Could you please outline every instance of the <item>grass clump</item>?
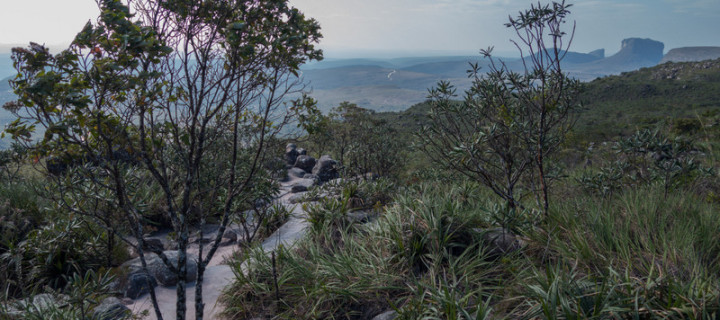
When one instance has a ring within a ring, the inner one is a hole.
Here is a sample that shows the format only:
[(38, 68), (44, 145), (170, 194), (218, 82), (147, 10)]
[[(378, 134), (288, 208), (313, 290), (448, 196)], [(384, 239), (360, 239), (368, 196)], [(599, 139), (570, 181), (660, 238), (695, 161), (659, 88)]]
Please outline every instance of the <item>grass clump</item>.
[(485, 260), (484, 248), (473, 238), (473, 228), (486, 224), (478, 199), (459, 200), (460, 187), (447, 190), (420, 188), (397, 196), (394, 204), (386, 209), (375, 222), (362, 223), (347, 219), (349, 192), (339, 199), (326, 200), (314, 208), (309, 208), (310, 235), (291, 249), (281, 247), (274, 258), (257, 249), (248, 256), (246, 265), (237, 267), (238, 280), (226, 292), (225, 299), (228, 315), (233, 318), (263, 315), (268, 318), (333, 319), (369, 319), (384, 311), (396, 309), (402, 318), (413, 319), (417, 316), (442, 318), (467, 315), (487, 314), (486, 303), (489, 299), (489, 290), (498, 284), (494, 276), (502, 272), (502, 267)]
[(483, 231), (500, 224), (494, 204), (472, 182), (445, 186), (428, 183), (407, 188), (396, 195), (393, 204), (385, 207), (377, 220), (367, 223), (347, 219), (347, 197), (322, 202), (310, 210), (309, 236), (291, 248), (281, 248), (274, 257), (255, 249), (237, 269), (238, 279), (225, 293), (226, 313), (232, 318), (256, 316), (267, 319), (370, 319), (386, 310), (395, 310), (399, 319), (652, 319), (656, 318), (713, 319), (720, 310), (720, 292), (717, 285), (720, 272), (720, 221), (716, 204), (703, 201), (693, 190), (681, 188), (666, 196), (664, 186), (653, 184), (608, 197), (591, 193), (571, 194), (552, 208), (547, 221), (533, 221), (535, 216), (521, 212), (522, 223), (512, 230), (524, 244), (520, 250), (498, 256), (490, 254), (490, 244), (483, 239)]

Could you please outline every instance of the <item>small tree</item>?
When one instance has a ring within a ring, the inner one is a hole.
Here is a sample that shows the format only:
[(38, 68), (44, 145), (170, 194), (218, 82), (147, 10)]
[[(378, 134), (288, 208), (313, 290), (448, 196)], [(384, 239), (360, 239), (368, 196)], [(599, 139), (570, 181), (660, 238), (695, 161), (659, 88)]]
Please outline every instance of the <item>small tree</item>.
[(573, 124), (572, 112), (574, 108), (579, 85), (578, 81), (571, 79), (562, 71), (561, 62), (567, 51), (572, 40), (565, 42), (566, 33), (562, 29), (570, 6), (564, 2), (547, 5), (532, 5), (530, 9), (520, 13), (517, 18), (510, 18), (506, 26), (514, 29), (519, 39), (513, 42), (521, 53), (521, 66), (513, 68), (492, 57), (492, 49), (481, 50), (481, 54), (488, 60), (488, 71), (481, 73), (479, 64), (472, 64), (469, 73), (474, 82), (462, 102), (454, 101), (456, 94), (452, 85), (446, 82), (440, 82), (437, 88), (431, 89), (429, 97), (432, 104), (430, 115), (431, 124), (422, 130), (420, 136), (429, 155), (437, 161), (445, 163), (455, 170), (469, 177), (480, 181), (505, 201), (510, 209), (517, 207), (523, 190), (534, 192), (543, 211), (547, 215), (549, 203), (548, 195), (549, 183), (547, 158), (556, 150)]
[(345, 168), (347, 173), (353, 175), (372, 172), (382, 176), (393, 176), (400, 167), (400, 160), (403, 149), (398, 140), (396, 131), (385, 121), (377, 118), (372, 110), (365, 109), (347, 101), (342, 103), (337, 107), (333, 108), (327, 116), (319, 115), (304, 122), (303, 126), (309, 134), (310, 141), (312, 141), (318, 150), (326, 150), (337, 159)]
[[(256, 182), (266, 140), (277, 132), (286, 121), (283, 100), (296, 89), (298, 66), (310, 59), (321, 59), (322, 53), (313, 46), (321, 37), (317, 22), (288, 5), (286, 1), (223, 0), (219, 1), (157, 0), (122, 1), (116, 0), (97, 0), (102, 13), (96, 24), (88, 23), (68, 49), (54, 56), (43, 46), (32, 43), (28, 49), (13, 48), (13, 59), (19, 75), (10, 83), (20, 100), (4, 106), (18, 117), (6, 131), (25, 144), (38, 156), (56, 156), (72, 160), (76, 166), (67, 177), (56, 177), (62, 193), (58, 202), (72, 212), (96, 218), (102, 227), (107, 215), (96, 208), (116, 208), (129, 232), (120, 235), (127, 243), (133, 243), (129, 236), (137, 238), (136, 248), (146, 269), (143, 247), (149, 198), (157, 192), (176, 236), (179, 252), (177, 261), (171, 261), (157, 248), (151, 249), (178, 275), (176, 319), (184, 319), (186, 315), (185, 295), (187, 251), (191, 222), (198, 221), (201, 225), (210, 214), (220, 219), (220, 228), (207, 253), (200, 245), (195, 298), (196, 319), (203, 319), (202, 285), (205, 268), (216, 251), (232, 215)], [(45, 130), (44, 138), (36, 144), (29, 138), (38, 126)], [(157, 318), (162, 318), (152, 289), (151, 294)]]

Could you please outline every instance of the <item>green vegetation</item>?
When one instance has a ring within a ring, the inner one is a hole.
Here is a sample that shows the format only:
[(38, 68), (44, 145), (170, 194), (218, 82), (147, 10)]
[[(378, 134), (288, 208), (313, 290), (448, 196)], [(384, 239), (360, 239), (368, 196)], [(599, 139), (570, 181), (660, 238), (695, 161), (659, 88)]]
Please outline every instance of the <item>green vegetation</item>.
[[(394, 311), (399, 319), (641, 319), (668, 318), (713, 319), (720, 315), (718, 216), (718, 116), (712, 90), (718, 70), (712, 70), (715, 61), (680, 66), (670, 64), (590, 82), (575, 96), (573, 83), (560, 80), (546, 88), (537, 84), (521, 87), (523, 76), (501, 70), (476, 79), (474, 90), (467, 93), (464, 101), (455, 101), (451, 85), (442, 82), (431, 94), (431, 100), (400, 113), (368, 114), (393, 125), (398, 139), (406, 142), (410, 156), (390, 203), (375, 210), (376, 218), (368, 221), (351, 219), (364, 211), (352, 208), (350, 195), (360, 187), (350, 182), (335, 196), (308, 207), (309, 236), (293, 248), (284, 248), (270, 258), (258, 249), (247, 254), (237, 268), (238, 281), (226, 291), (227, 314), (231, 319), (254, 316), (270, 319), (368, 319), (387, 311)], [(696, 83), (700, 88), (693, 97), (684, 95), (683, 106), (705, 100), (704, 108), (668, 110), (651, 106)], [(533, 116), (544, 107), (535, 102), (551, 96), (554, 89), (558, 98), (546, 106), (558, 128), (550, 133), (539, 130), (544, 125), (532, 125)], [(547, 7), (534, 7), (523, 17), (531, 21), (553, 24), (554, 19), (533, 18), (533, 13), (558, 18), (567, 6), (556, 3)], [(616, 108), (630, 115), (605, 122), (596, 121), (605, 111)], [(536, 174), (545, 168), (554, 188), (542, 188)], [(664, 90), (633, 96), (649, 85), (664, 84)], [(338, 130), (354, 130), (352, 120), (341, 119)], [(688, 80), (652, 75), (676, 69), (675, 75)], [(628, 92), (601, 89), (611, 83)], [(522, 168), (535, 166), (534, 173), (524, 177)], [(583, 102), (583, 107), (573, 113), (572, 103)], [(539, 154), (548, 164), (535, 163)], [(543, 132), (553, 137), (542, 143)], [(626, 86), (628, 78), (639, 84)]]
[[(711, 319), (720, 318), (720, 101), (720, 60), (691, 63), (669, 63), (580, 85), (563, 75), (557, 54), (523, 74), (512, 73), (499, 64), (488, 74), (474, 73), (472, 90), (457, 102), (451, 84), (442, 82), (427, 101), (400, 113), (378, 113), (345, 102), (323, 115), (306, 96), (287, 110), (281, 103), (301, 62), (322, 56), (313, 46), (320, 36), (315, 22), (279, 1), (228, 11), (225, 2), (170, 1), (134, 16), (119, 1), (101, 1), (104, 14), (99, 25), (88, 25), (68, 50), (54, 56), (39, 44), (14, 51), (21, 73), (11, 84), (21, 100), (6, 106), (19, 117), (7, 131), (19, 142), (0, 154), (0, 319), (86, 319), (103, 298), (118, 293), (112, 282), (132, 250), (162, 253), (161, 249), (143, 246), (144, 238), (159, 227), (169, 231), (182, 252), (205, 223), (217, 223), (224, 228), (233, 220), (244, 230), (243, 245), (232, 264), (237, 277), (222, 296), (228, 319), (370, 319), (384, 312), (395, 312), (399, 319)], [(309, 223), (303, 240), (268, 254), (259, 243), (289, 218), (288, 206), (270, 205), (287, 170), (279, 152), (287, 142), (299, 142), (312, 155), (328, 154), (341, 162), (341, 178), (311, 189), (300, 199)], [(176, 50), (148, 24), (153, 13), (163, 12), (189, 24), (175, 27), (209, 27), (228, 43), (196, 41), (194, 51)], [(508, 26), (556, 41), (565, 35), (558, 29), (569, 12), (563, 2), (532, 8)], [(295, 115), (308, 134), (292, 141), (275, 135)], [(205, 56), (192, 68), (173, 68), (180, 54)], [(48, 132), (37, 144), (27, 139), (37, 126)], [(531, 38), (521, 42), (536, 50), (546, 47)], [(205, 76), (208, 82), (170, 81)], [(183, 268), (174, 268), (181, 285), (185, 282)], [(221, 85), (230, 79), (244, 90)], [(191, 19), (187, 10), (198, 10), (200, 19)], [(277, 36), (267, 48), (264, 36)], [(198, 277), (211, 256), (200, 262)], [(59, 303), (43, 303), (46, 296)], [(212, 240), (216, 250), (221, 235)]]
[[(247, 275), (238, 269), (238, 280), (227, 292), (228, 313), (233, 318), (262, 315), (267, 318), (336, 319), (368, 319), (386, 310), (397, 310), (400, 319), (469, 319), (500, 318), (543, 319), (618, 318), (683, 318), (710, 319), (719, 312), (718, 266), (719, 250), (717, 235), (720, 230), (716, 204), (707, 203), (693, 193), (683, 191), (664, 196), (662, 188), (647, 186), (610, 199), (577, 192), (552, 208), (546, 225), (533, 224), (534, 218), (525, 213), (517, 224), (523, 243), (522, 250), (498, 257), (491, 254), (494, 247), (483, 242), (483, 233), (494, 225), (495, 216), (486, 194), (478, 193), (479, 184), (466, 182), (450, 186), (440, 183), (417, 185), (399, 193), (376, 221), (364, 224), (349, 222), (343, 208), (324, 201), (310, 212), (321, 212), (327, 218), (312, 220), (310, 236), (292, 249), (283, 249), (277, 254), (275, 264), (259, 250), (249, 254)], [(280, 292), (275, 292), (275, 279)]]

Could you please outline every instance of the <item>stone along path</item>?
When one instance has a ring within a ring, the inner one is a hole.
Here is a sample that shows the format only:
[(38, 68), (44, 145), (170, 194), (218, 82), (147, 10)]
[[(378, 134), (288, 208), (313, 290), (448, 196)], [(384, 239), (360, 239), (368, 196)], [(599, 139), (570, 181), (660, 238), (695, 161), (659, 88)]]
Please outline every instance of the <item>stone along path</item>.
[[(224, 288), (229, 285), (236, 279), (232, 267), (225, 263), (239, 247), (235, 245), (219, 247), (213, 258), (207, 267), (204, 276), (203, 287), (204, 319), (216, 319), (224, 309), (217, 301)], [(288, 246), (304, 236), (307, 227), (306, 214), (301, 204), (290, 204), (290, 198), (300, 193), (290, 193), (293, 186), (306, 184), (308, 179), (291, 176), (289, 180), (281, 183), (280, 196), (276, 201), (292, 211), (288, 221), (284, 224), (262, 243), (263, 250), (268, 254), (277, 249), (280, 245)], [(176, 305), (176, 287), (156, 286), (155, 290), (162, 315), (164, 319), (175, 319)], [(144, 294), (133, 301), (133, 303), (127, 306), (136, 316), (146, 311), (150, 315), (144, 319), (156, 320), (155, 314), (149, 294)], [(187, 305), (187, 319), (195, 319), (195, 281), (186, 285)], [(193, 245), (187, 252), (197, 254), (198, 250), (197, 245)]]

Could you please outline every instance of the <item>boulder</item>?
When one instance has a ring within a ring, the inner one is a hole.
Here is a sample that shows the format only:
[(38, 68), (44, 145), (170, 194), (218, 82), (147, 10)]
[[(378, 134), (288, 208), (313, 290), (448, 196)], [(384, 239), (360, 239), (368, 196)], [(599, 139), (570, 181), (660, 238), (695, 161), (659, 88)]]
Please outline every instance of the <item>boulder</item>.
[(221, 246), (226, 246), (237, 242), (238, 236), (236, 232), (232, 230), (228, 229), (226, 229), (219, 244)]
[(294, 167), (288, 170), (288, 175), (292, 178), (303, 178), (306, 174), (307, 176), (307, 172), (300, 168)]
[(146, 252), (150, 252), (163, 251), (164, 249), (164, 245), (163, 243), (160, 239), (156, 238), (146, 238), (144, 242), (143, 243), (143, 250)]
[[(177, 284), (178, 279), (177, 275), (170, 270), (165, 264), (160, 257), (152, 253), (144, 255), (146, 260), (149, 273), (163, 286), (173, 286)], [(196, 278), (198, 256), (188, 253), (186, 266), (187, 272), (187, 281), (192, 283)], [(121, 267), (125, 267), (129, 269), (129, 274), (142, 272), (142, 264), (139, 257), (123, 263)], [(177, 267), (178, 251), (171, 250), (163, 252), (171, 262), (174, 267)]]
[(117, 298), (113, 297), (109, 297), (104, 299), (101, 304), (95, 307), (93, 311), (93, 320), (116, 320), (123, 319), (127, 318), (130, 314), (131, 310), (122, 303), (122, 301)]
[(316, 163), (312, 170), (312, 174), (318, 177), (319, 181), (324, 182), (334, 179), (339, 177), (338, 167), (339, 165), (337, 161), (333, 159), (328, 155), (323, 155)]
[(517, 236), (508, 230), (501, 228), (482, 229), (477, 228), (473, 231), (479, 233), (490, 257), (495, 258), (514, 252), (522, 248), (525, 243)]
[(306, 172), (308, 172), (312, 171), (316, 163), (316, 159), (310, 156), (306, 155), (299, 155), (296, 160), (296, 161), (293, 167), (302, 169)]
[(285, 160), (287, 164), (291, 166), (295, 164), (296, 161), (299, 154), (297, 150), (297, 148), (295, 144), (289, 143), (286, 147), (285, 156)]
[(132, 273), (128, 276), (124, 286), (123, 296), (131, 299), (135, 299), (142, 295), (150, 292), (150, 288), (157, 286), (157, 282), (154, 277), (142, 271)]
[(291, 187), (291, 193), (297, 193), (307, 191), (307, 190), (315, 185), (315, 181), (311, 179), (298, 179)]
[(297, 150), (299, 155), (307, 155), (307, 150), (303, 148), (298, 148)]

